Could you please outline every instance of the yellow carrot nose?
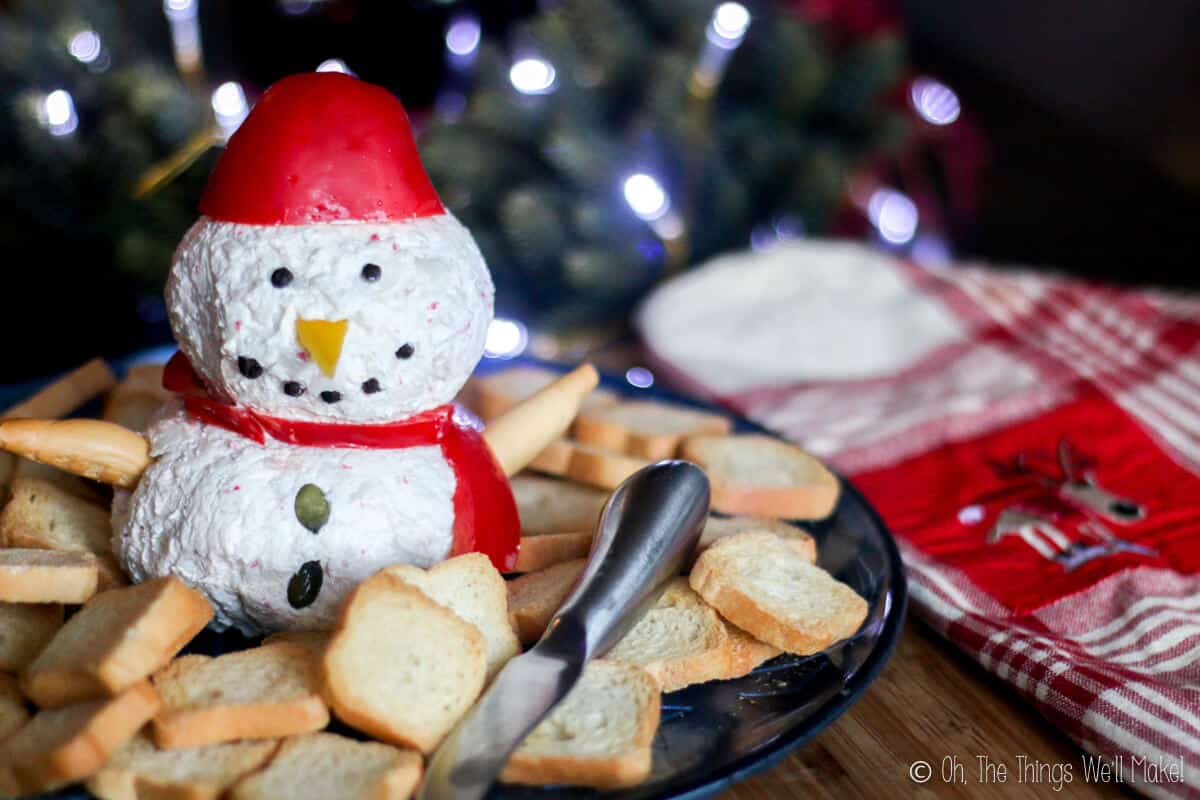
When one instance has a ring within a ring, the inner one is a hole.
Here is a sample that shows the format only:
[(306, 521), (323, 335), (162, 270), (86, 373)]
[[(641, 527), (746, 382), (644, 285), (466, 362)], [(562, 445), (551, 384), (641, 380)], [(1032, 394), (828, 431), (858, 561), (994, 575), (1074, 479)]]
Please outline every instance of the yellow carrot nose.
[(334, 377), (348, 327), (348, 320), (335, 321), (296, 319), (296, 333), (299, 344), (311, 357), (316, 364), (327, 377)]

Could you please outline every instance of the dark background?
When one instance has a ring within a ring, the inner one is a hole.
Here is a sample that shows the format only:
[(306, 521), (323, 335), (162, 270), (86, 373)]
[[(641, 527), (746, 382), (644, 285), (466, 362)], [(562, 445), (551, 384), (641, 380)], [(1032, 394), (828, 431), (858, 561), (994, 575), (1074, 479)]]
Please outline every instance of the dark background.
[[(900, 7), (914, 69), (943, 79), (959, 93), (966, 116), (980, 129), (987, 150), (973, 209), (948, 219), (953, 254), (958, 257), (1022, 263), (1125, 284), (1153, 284), (1194, 289), (1200, 286), (1195, 225), (1200, 218), (1200, 48), (1200, 4), (1190, 0), (1158, 0), (1152, 5), (1100, 0), (1084, 4), (1062, 0), (1010, 0), (1004, 3), (963, 3), (956, 0), (907, 0)], [(411, 110), (429, 106), (443, 69), (442, 31), (452, 7), (434, 2), (328, 2), (300, 16), (286, 13), (284, 3), (215, 1), (201, 4), (208, 74), (214, 83), (236, 77), (253, 97), (281, 75), (308, 69), (325, 58), (343, 57), (363, 79), (388, 85)], [(135, 286), (105, 270), (71, 270), (69, 278), (60, 265), (39, 262), (35, 241), (5, 270), (3, 335), (18, 346), (0, 374), (1, 383), (53, 373), (96, 354), (112, 357), (165, 339), (169, 334), (158, 311), (140, 306)], [(534, 10), (534, 1), (472, 3), (490, 31)]]

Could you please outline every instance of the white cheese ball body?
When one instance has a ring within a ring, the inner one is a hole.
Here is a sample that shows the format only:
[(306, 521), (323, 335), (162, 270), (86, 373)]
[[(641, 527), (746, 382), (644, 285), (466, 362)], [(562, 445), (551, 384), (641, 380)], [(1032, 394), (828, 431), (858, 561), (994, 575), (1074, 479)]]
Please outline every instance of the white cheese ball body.
[[(247, 225), (200, 218), (179, 244), (169, 276), (166, 295), (169, 319), (180, 347), (215, 395), (266, 415), (295, 420), (374, 423), (395, 421), (450, 402), (480, 360), (493, 310), (494, 287), (485, 263), (469, 231), (450, 214), (386, 223), (349, 222), (292, 226)], [(335, 373), (327, 376), (298, 340), (296, 322), (301, 319), (348, 323)]]
[[(402, 562), (427, 567), (448, 557), (453, 540), (455, 475), (437, 445), (393, 450), (297, 447), (269, 440), (261, 445), (229, 430), (193, 421), (176, 401), (148, 430), (153, 461), (132, 493), (118, 492), (114, 502), (114, 552), (135, 582), (172, 574), (205, 593), (215, 609), (214, 625), (220, 629), (232, 625), (248, 635), (277, 630), (331, 628), (347, 592), (383, 567)], [(321, 488), (330, 506), (329, 520), (315, 534), (302, 525), (295, 512), (296, 494), (307, 483)], [(323, 576), (320, 590), (312, 604), (297, 609), (289, 602), (288, 586), (303, 564), (318, 561)]]

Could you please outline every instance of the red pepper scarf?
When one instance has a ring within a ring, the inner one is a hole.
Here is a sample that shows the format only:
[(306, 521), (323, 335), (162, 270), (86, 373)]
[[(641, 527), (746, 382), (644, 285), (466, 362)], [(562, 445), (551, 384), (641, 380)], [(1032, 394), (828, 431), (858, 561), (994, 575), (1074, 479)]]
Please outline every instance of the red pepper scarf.
[(448, 404), (398, 422), (378, 424), (347, 424), (289, 420), (262, 415), (252, 410), (218, 400), (211, 395), (182, 352), (177, 352), (165, 366), (163, 387), (184, 395), (185, 409), (195, 420), (225, 428), (261, 444), (268, 438), (297, 446), (366, 449), (395, 449), (439, 445), (456, 478), (453, 555), (471, 552), (483, 552), (502, 573), (514, 570), (519, 546), (520, 524), (510, 484), (478, 430)]

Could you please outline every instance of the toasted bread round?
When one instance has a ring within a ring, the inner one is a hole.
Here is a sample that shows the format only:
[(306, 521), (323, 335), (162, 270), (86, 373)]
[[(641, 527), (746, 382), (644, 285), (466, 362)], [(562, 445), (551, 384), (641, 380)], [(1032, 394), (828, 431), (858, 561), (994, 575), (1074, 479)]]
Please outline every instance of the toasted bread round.
[(867, 616), (867, 602), (850, 588), (806, 560), (781, 538), (769, 533), (749, 532), (734, 535), (719, 541), (699, 556), (689, 577), (690, 586), (726, 619), (759, 640), (789, 652), (806, 655), (818, 652), (854, 634)]
[(0, 602), (23, 603), (55, 603), (78, 604), (85, 602), (96, 593), (99, 577), (97, 557), (88, 553), (34, 549), (0, 549)]
[(287, 739), (267, 768), (244, 778), (231, 791), (229, 800), (324, 800), (335, 797), (344, 800), (405, 800), (413, 793), (422, 775), (422, 758), (418, 753), (375, 742), (356, 741), (336, 734), (317, 732)]
[(0, 673), (0, 743), (6, 739), (18, 730), (25, 724), (29, 717), (24, 698), (15, 679), (8, 675)]
[(170, 800), (216, 800), (240, 778), (255, 771), (268, 761), (280, 746), (277, 741), (246, 741), (206, 745), (179, 750), (159, 750), (145, 734), (139, 734), (123, 746), (105, 766), (87, 781), (88, 789), (104, 800), (135, 800), (140, 797)]
[(710, 478), (713, 509), (725, 513), (791, 519), (819, 519), (829, 516), (836, 504), (840, 489), (838, 480), (821, 462), (798, 447), (766, 435), (749, 434), (730, 436), (703, 436), (688, 438), (681, 446), (681, 456), (701, 466)]
[(681, 441), (686, 437), (706, 434), (721, 435), (728, 434), (731, 429), (731, 421), (722, 415), (655, 401), (631, 401), (581, 412), (574, 426), (574, 436), (580, 442), (654, 461), (674, 457)]
[(689, 586), (686, 578), (680, 577), (672, 580), (658, 600), (638, 621), (634, 626), (606, 655), (606, 659), (633, 664), (641, 667), (654, 678), (663, 692), (676, 691), (690, 685), (725, 677), (731, 670), (726, 628), (718, 614), (701, 600)]
[(645, 671), (633, 665), (605, 660), (589, 662), (581, 678), (568, 694), (528, 736), (505, 765), (500, 778), (504, 782), (531, 785), (562, 784), (610, 789), (634, 786), (645, 780), (651, 768), (651, 745), (659, 723), (661, 704), (659, 687)]
[(308, 648), (291, 643), (279, 642), (215, 657), (188, 655), (177, 659), (153, 678), (163, 700), (163, 708), (153, 721), (154, 740), (159, 747), (173, 749), (244, 739), (266, 739), (309, 732), (323, 728), (329, 722), (329, 712), (319, 693), (319, 673)]
[(63, 606), (54, 604), (0, 603), (0, 670), (12, 673), (21, 672), (38, 655), (63, 624)]
[(592, 532), (609, 495), (606, 491), (592, 487), (535, 475), (522, 474), (514, 477), (511, 483), (520, 518), (522, 534), (526, 536), (572, 532)]
[(64, 625), (22, 675), (25, 693), (42, 708), (55, 707), (117, 693), (161, 668), (212, 619), (212, 610), (205, 596), (172, 575), (96, 595)]
[(626, 478), (652, 462), (644, 458), (632, 456), (582, 443), (573, 443), (573, 448), (566, 474), (571, 479), (589, 485), (611, 490), (617, 488)]
[(477, 698), (483, 687), (487, 671), (487, 649), (483, 636), (476, 627), (428, 597), (423, 591), (384, 571), (360, 584), (349, 596), (322, 660), (325, 694), (340, 720), (387, 742), (403, 745), (430, 753)]
[(577, 559), (524, 575), (507, 583), (509, 618), (522, 644), (531, 644), (539, 639), (571, 590), (576, 584), (586, 565), (586, 559)]
[(719, 540), (735, 534), (754, 531), (771, 533), (782, 538), (808, 561), (815, 564), (817, 556), (816, 542), (810, 534), (797, 526), (782, 520), (758, 517), (741, 516), (725, 517), (710, 516), (706, 522), (696, 547), (696, 556)]
[(156, 712), (160, 703), (157, 692), (144, 680), (115, 697), (40, 712), (14, 734), (0, 743), (0, 795), (9, 796), (45, 792), (87, 777), (99, 770), (114, 752), (133, 736)]
[(508, 621), (507, 596), (505, 582), (488, 557), (480, 553), (468, 553), (444, 561), (427, 570), (409, 565), (398, 565), (385, 569), (388, 573), (418, 588), (431, 599), (452, 611), (462, 619), (476, 627), (483, 636), (487, 653), (487, 680), (491, 679), (507, 661), (520, 652), (520, 644)]

